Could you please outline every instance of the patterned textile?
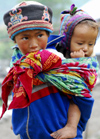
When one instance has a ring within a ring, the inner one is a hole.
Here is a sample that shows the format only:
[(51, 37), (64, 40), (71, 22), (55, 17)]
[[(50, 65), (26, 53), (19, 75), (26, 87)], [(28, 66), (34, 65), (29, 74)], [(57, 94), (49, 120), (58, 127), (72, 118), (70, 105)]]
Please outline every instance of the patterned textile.
[(23, 55), (20, 51), (17, 45), (15, 45), (15, 46), (11, 48), (14, 50), (13, 53), (12, 58), (10, 63), (10, 67), (13, 67), (13, 64), (23, 56)]
[[(49, 82), (65, 93), (83, 97), (91, 97), (91, 91), (94, 86), (96, 82), (97, 78), (98, 65), (96, 57), (82, 58), (71, 59), (61, 60), (61, 58), (47, 50), (42, 50), (37, 52), (31, 53), (26, 56), (24, 56), (14, 64), (14, 67), (12, 67), (2, 84), (2, 98), (4, 103), (3, 104), (3, 111), (1, 117), (2, 117), (7, 108), (7, 104), (8, 96), (12, 90), (13, 89), (14, 94), (13, 99), (8, 109), (24, 108), (25, 107), (29, 106), (31, 102), (31, 96), (33, 85), (38, 85), (48, 81)], [(45, 72), (43, 74), (41, 73), (39, 77), (39, 75), (36, 74), (40, 73), (41, 71)]]
[(33, 77), (35, 77), (39, 72), (44, 71), (51, 70), (52, 68), (56, 68), (60, 66), (61, 64), (61, 58), (54, 54), (46, 50), (41, 51), (36, 52), (32, 53), (28, 54), (30, 55), (24, 56), (13, 65), (15, 66), (11, 68), (7, 75), (2, 84), (2, 93), (3, 107), (3, 111), (1, 117), (2, 117), (7, 108), (8, 95), (9, 95), (13, 88), (13, 90), (14, 94), (13, 99), (8, 109), (21, 108), (23, 108), (29, 106), (31, 102), (31, 96), (33, 85)]
[(92, 96), (91, 92), (96, 82), (97, 78), (97, 74), (99, 67), (98, 68), (98, 63), (96, 57), (92, 57), (86, 58), (88, 57), (82, 58), (84, 57), (80, 58), (72, 59), (73, 58), (62, 60), (62, 66), (60, 68), (51, 70), (47, 72), (43, 73), (42, 73), (39, 75), (37, 75), (37, 78), (44, 82), (48, 82), (47, 81), (51, 83), (59, 89), (66, 94), (69, 94), (82, 97), (88, 97), (88, 98)]

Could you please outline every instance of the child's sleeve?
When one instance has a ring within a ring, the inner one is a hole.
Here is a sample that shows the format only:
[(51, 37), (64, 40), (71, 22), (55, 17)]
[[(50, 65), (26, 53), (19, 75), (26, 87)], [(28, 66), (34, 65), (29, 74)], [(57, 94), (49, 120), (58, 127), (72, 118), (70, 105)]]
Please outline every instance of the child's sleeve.
[(10, 63), (10, 67), (13, 67), (13, 64), (17, 62), (16, 61), (20, 59), (23, 55), (19, 49), (18, 47), (14, 46), (12, 49), (13, 52), (12, 55)]

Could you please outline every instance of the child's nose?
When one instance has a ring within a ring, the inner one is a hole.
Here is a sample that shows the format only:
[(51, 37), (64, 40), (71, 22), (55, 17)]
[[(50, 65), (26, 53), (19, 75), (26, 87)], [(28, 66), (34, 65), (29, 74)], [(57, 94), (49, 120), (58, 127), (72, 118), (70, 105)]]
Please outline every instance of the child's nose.
[(32, 39), (31, 42), (30, 47), (33, 48), (37, 47), (38, 45), (37, 41), (34, 39)]
[(83, 50), (83, 51), (87, 51), (88, 49), (88, 45), (84, 45)]

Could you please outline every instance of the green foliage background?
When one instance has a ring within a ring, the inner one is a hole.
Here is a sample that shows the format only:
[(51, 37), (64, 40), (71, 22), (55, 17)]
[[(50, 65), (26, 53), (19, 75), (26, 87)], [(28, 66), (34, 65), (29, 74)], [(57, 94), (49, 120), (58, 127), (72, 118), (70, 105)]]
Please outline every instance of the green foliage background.
[[(34, 0), (37, 1), (43, 4), (48, 6), (52, 9), (53, 13), (53, 24), (54, 30), (53, 34), (58, 34), (60, 25), (60, 15), (61, 11), (65, 10), (66, 8), (67, 10), (70, 9), (70, 5), (74, 3), (75, 3), (75, 5), (79, 7), (80, 6), (86, 2), (88, 1), (86, 0), (80, 0), (82, 1), (78, 0)], [(0, 26), (0, 59), (5, 59), (9, 60), (11, 59), (12, 51), (11, 47), (15, 45), (13, 41), (10, 39), (9, 39), (6, 28), (5, 26)], [(17, 0), (17, 3), (15, 4), (22, 2), (23, 0)], [(24, 0), (25, 1), (27, 0)]]
[(12, 51), (11, 46), (15, 45), (14, 44), (13, 41), (10, 40), (8, 36), (6, 28), (1, 28), (0, 31), (0, 59), (11, 59)]

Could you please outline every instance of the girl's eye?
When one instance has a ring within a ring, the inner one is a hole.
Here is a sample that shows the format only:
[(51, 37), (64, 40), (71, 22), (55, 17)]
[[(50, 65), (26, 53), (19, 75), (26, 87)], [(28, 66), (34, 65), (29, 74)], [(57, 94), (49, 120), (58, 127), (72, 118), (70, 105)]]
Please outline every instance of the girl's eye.
[(44, 35), (42, 34), (40, 34), (39, 33), (38, 38), (40, 38)]
[(78, 45), (82, 45), (84, 43), (78, 43)]
[(89, 44), (89, 46), (95, 45), (93, 44)]
[(28, 40), (28, 37), (24, 37), (21, 39), (25, 40)]

